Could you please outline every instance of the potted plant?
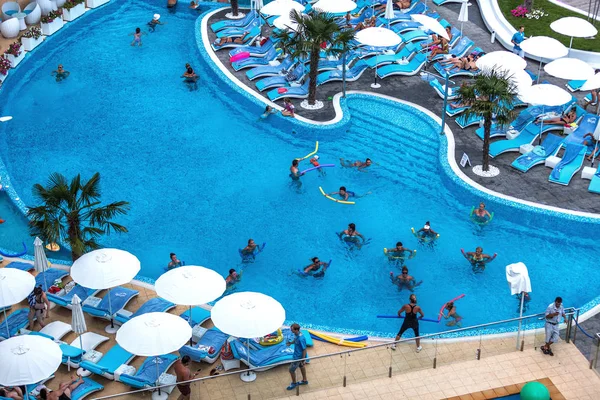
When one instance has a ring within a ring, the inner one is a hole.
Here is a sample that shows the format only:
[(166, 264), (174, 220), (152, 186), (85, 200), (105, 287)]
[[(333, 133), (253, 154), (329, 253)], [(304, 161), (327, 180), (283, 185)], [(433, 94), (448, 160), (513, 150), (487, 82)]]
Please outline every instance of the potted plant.
[(79, 17), (85, 13), (85, 9), (84, 0), (69, 0), (64, 3), (62, 11), (64, 21), (72, 21)]
[(21, 43), (17, 41), (9, 45), (9, 48), (5, 52), (5, 56), (10, 62), (13, 69), (21, 62), (24, 57), (25, 53), (21, 48)]
[(51, 35), (60, 29), (61, 29), (64, 24), (61, 13), (60, 15), (57, 11), (51, 11), (48, 15), (41, 18), (41, 29), (43, 34), (47, 36)]
[(89, 8), (95, 8), (105, 4), (109, 2), (111, 0), (86, 0), (86, 6)]
[(31, 51), (40, 44), (43, 40), (42, 36), (42, 32), (40, 28), (36, 26), (31, 26), (24, 32), (21, 38), (22, 45), (25, 51)]
[(0, 82), (4, 81), (11, 67), (11, 63), (9, 59), (4, 56), (0, 56)]

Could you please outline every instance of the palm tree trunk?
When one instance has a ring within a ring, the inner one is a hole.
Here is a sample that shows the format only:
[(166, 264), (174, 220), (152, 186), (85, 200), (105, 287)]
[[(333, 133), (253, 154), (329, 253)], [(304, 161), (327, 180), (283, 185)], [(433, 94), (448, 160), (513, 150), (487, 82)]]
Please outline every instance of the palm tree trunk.
[(318, 70), (318, 65), (320, 53), (320, 45), (313, 46), (310, 55), (310, 63), (309, 80), (310, 78), (308, 101), (309, 105), (314, 105), (316, 101), (317, 78)]
[(492, 120), (491, 116), (486, 115), (484, 118), (484, 130), (483, 153), (483, 171), (489, 171), (489, 157), (490, 139)]
[(82, 256), (78, 248), (77, 243), (81, 243), (83, 240), (79, 227), (79, 219), (68, 220), (68, 228), (67, 232), (69, 245), (71, 250), (72, 261), (75, 261)]
[(234, 17), (238, 16), (239, 9), (239, 5), (238, 0), (231, 0), (231, 4), (232, 14)]

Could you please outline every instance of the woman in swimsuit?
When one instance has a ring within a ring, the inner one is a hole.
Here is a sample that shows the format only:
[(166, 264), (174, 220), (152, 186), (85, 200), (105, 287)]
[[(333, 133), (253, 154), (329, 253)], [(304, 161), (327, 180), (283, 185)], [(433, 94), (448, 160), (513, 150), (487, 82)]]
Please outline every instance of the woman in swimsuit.
[(435, 56), (439, 55), (440, 54), (448, 54), (449, 50), (449, 42), (445, 38), (441, 38), (440, 41), (440, 45), (432, 48), (431, 52), (428, 57), (428, 61), (431, 62)]
[(442, 315), (445, 319), (452, 318), (453, 318), (453, 320), (448, 322), (446, 326), (455, 326), (461, 327), (461, 323), (462, 317), (456, 313), (457, 309), (453, 302), (448, 302), (445, 307), (445, 310), (449, 311), (445, 315), (442, 310)]
[(327, 264), (325, 262), (321, 262), (319, 258), (320, 257), (314, 257), (311, 259), (312, 263), (304, 268), (303, 270), (304, 274), (309, 274), (317, 272), (321, 267), (325, 268)]
[(18, 387), (15, 387), (11, 388), (0, 388), (0, 397), (9, 398), (7, 399), (21, 400), (23, 399), (23, 395), (22, 390)]
[(491, 218), (491, 214), (486, 210), (485, 206), (486, 205), (482, 202), (481, 201), (478, 208), (474, 210), (474, 214), (478, 217), (482, 219), (489, 218), (487, 219)]
[(341, 166), (349, 168), (356, 167), (360, 170), (364, 169), (370, 166), (371, 166), (372, 162), (370, 158), (365, 158), (367, 159), (363, 162), (359, 160), (358, 160), (354, 162), (350, 161), (346, 161), (342, 158), (340, 158)]
[[(350, 223), (347, 229), (338, 234), (341, 239), (347, 242), (356, 245), (360, 249), (366, 240), (364, 236), (356, 230), (356, 227), (354, 223)], [(362, 239), (362, 244), (359, 239)]]
[(61, 383), (56, 391), (49, 391), (45, 388), (41, 389), (40, 394), (40, 398), (43, 400), (71, 400), (72, 396), (72, 392), (80, 385), (84, 383), (82, 377), (78, 377), (75, 381), (72, 376), (72, 381), (68, 382)]
[(469, 261), (473, 267), (474, 271), (479, 270), (483, 271), (485, 268), (485, 264), (495, 258), (495, 255), (491, 256), (483, 253), (482, 247), (477, 247), (475, 252), (465, 252), (465, 256)]
[(243, 44), (244, 43), (249, 39), (249, 36), (250, 32), (246, 31), (245, 31), (241, 37), (224, 37), (220, 38), (214, 42), (215, 47), (216, 46), (222, 46), (227, 43)]
[[(561, 117), (556, 117), (545, 119), (543, 121), (544, 125), (552, 124), (561, 125), (568, 125), (574, 122), (577, 117), (577, 113), (576, 108), (572, 107), (567, 113), (560, 116)], [(535, 124), (539, 124), (542, 120), (539, 116), (534, 122)]]
[(141, 28), (137, 27), (134, 33), (133, 33), (129, 35), (133, 35), (134, 38), (131, 44), (131, 46), (135, 46), (137, 43), (138, 47), (141, 46), (142, 46), (142, 41), (141, 39), (142, 35), (146, 34), (145, 32), (141, 32)]

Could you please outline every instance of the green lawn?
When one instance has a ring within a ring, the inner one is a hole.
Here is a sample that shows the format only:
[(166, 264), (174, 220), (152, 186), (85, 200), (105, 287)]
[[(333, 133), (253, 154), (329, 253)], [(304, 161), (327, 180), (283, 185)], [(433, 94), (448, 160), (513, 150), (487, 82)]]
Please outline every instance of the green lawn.
[[(534, 9), (541, 8), (549, 15), (537, 20), (524, 17), (512, 17), (511, 10), (522, 4), (523, 0), (498, 0), (499, 5), (505, 17), (516, 29), (521, 25), (525, 25), (525, 33), (526, 37), (533, 36), (547, 36), (552, 37), (562, 42), (565, 46), (569, 47), (570, 38), (559, 34), (553, 31), (550, 27), (550, 23), (562, 17), (572, 16), (586, 19), (584, 16), (556, 5), (546, 0), (534, 0), (533, 5)], [(583, 50), (600, 52), (600, 39), (597, 35), (596, 39), (591, 39), (575, 38), (573, 41), (573, 48)]]

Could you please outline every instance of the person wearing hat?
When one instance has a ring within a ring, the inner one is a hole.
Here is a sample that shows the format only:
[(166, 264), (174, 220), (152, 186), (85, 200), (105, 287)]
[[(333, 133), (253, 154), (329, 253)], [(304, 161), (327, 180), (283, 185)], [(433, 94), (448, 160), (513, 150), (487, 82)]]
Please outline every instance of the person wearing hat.
[(429, 220), (427, 221), (424, 226), (424, 227), (418, 230), (417, 233), (422, 237), (433, 237), (439, 234), (432, 229), (431, 229)]
[(164, 25), (164, 23), (160, 22), (160, 14), (154, 14), (153, 19), (148, 23), (149, 29), (150, 32), (154, 32), (157, 25)]

